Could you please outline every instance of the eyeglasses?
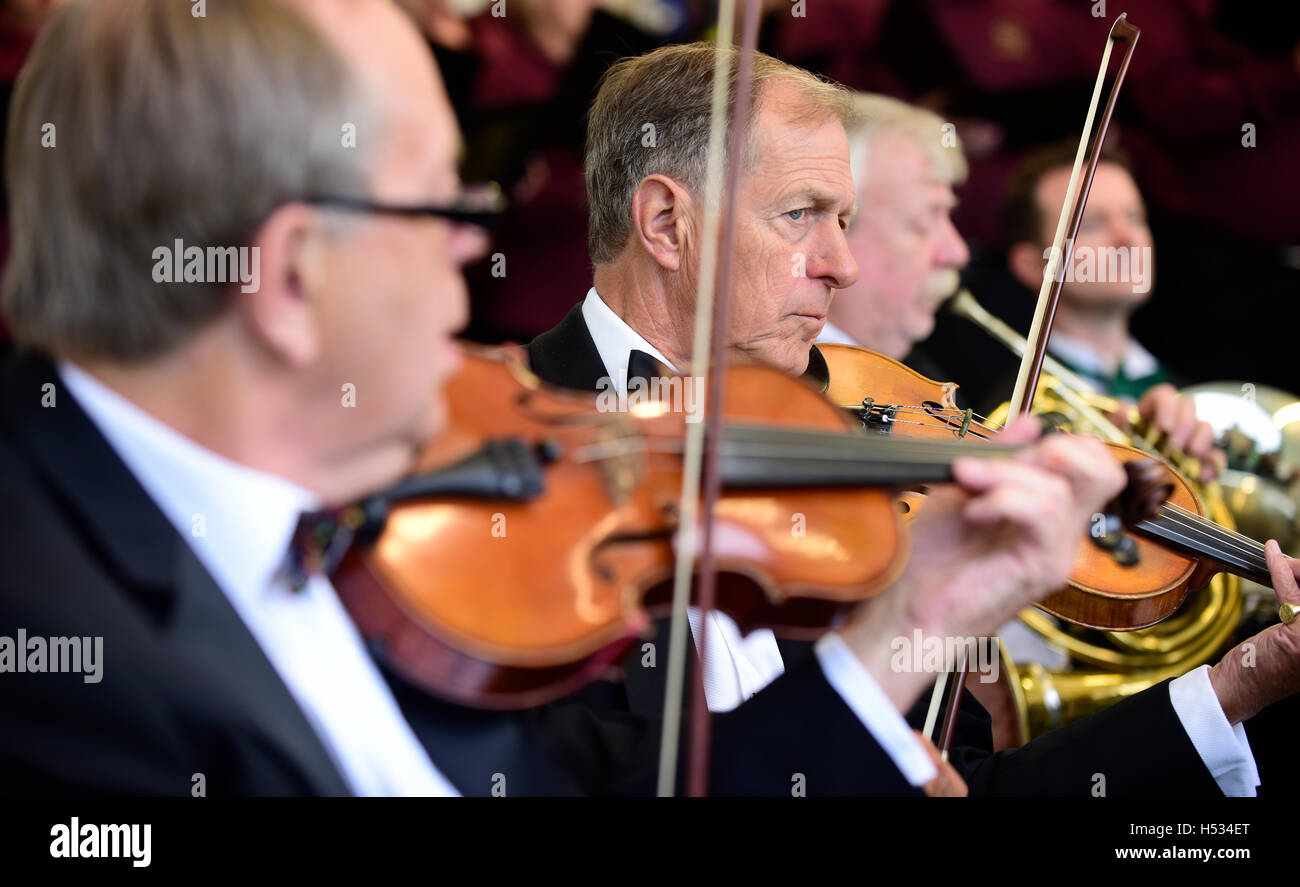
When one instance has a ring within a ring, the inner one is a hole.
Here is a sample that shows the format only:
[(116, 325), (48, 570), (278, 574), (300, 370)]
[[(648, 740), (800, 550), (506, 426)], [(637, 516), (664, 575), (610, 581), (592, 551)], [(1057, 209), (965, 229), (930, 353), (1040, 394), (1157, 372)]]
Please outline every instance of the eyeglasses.
[(428, 216), (442, 218), (455, 222), (486, 228), (494, 227), (499, 223), (507, 205), (507, 201), (498, 184), (493, 182), (462, 186), (460, 197), (448, 205), (399, 205), (378, 202), (362, 197), (333, 196), (329, 195), (307, 198), (304, 202), (316, 205), (352, 211), (409, 216)]

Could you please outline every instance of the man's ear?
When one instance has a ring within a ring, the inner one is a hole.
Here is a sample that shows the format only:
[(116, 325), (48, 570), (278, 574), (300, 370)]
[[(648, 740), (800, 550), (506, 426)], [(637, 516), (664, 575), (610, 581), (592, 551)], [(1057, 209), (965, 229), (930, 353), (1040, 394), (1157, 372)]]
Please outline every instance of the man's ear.
[(633, 195), (633, 239), (666, 270), (678, 271), (692, 235), (691, 200), (687, 191), (668, 176), (656, 174), (644, 178)]
[(1027, 241), (1020, 241), (1010, 246), (1007, 255), (1008, 271), (1024, 286), (1036, 294), (1041, 286), (1047, 261), (1044, 254), (1048, 247), (1042, 247)]
[(320, 235), (315, 210), (302, 204), (287, 204), (276, 209), (263, 223), (252, 238), (251, 247), (259, 279), (256, 290), (245, 292), (243, 285), (235, 284), (235, 296), (253, 337), (278, 359), (297, 368), (308, 365), (317, 359), (322, 343), (320, 309), (308, 284), (322, 276), (304, 265), (321, 251), (307, 248), (312, 237)]

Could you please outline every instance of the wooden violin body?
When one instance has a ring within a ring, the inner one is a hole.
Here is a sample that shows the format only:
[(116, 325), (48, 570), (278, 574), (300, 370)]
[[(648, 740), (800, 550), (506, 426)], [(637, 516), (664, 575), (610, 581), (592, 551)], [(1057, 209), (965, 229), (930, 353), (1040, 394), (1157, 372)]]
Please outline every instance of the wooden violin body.
[[(1175, 613), (1191, 592), (1204, 587), (1220, 568), (1207, 560), (1183, 552), (1137, 531), (1125, 532), (1137, 548), (1132, 564), (1121, 563), (1106, 549), (1086, 541), (1079, 548), (1067, 588), (1052, 594), (1038, 604), (1041, 609), (1081, 626), (1099, 629), (1123, 631), (1143, 628), (1156, 624)], [(1121, 444), (1105, 442), (1120, 462), (1155, 461), (1161, 466), (1163, 476), (1173, 489), (1165, 505), (1184, 509), (1199, 517), (1205, 516), (1202, 503), (1186, 479), (1167, 463), (1141, 450)]]
[[(546, 451), (543, 491), (519, 502), (469, 495), (410, 502), (394, 507), (374, 545), (354, 546), (335, 574), (335, 585), (363, 635), (402, 674), (440, 696), (481, 708), (525, 708), (565, 695), (618, 660), (644, 629), (672, 568), (681, 482), (681, 444), (687, 412), (672, 410), (672, 399), (636, 404), (626, 412), (598, 410), (599, 398), (547, 388), (517, 362), (470, 355), (446, 391), (451, 427), (421, 459), (422, 470), (453, 464), (491, 439), (516, 438), (526, 451)], [(767, 625), (794, 636), (816, 636), (836, 621), (847, 607), (889, 586), (906, 561), (906, 539), (887, 487), (824, 487), (814, 495), (773, 475), (771, 488), (728, 489), (714, 511), (714, 541), (719, 569), (719, 606), (745, 628)], [(768, 426), (845, 432), (851, 419), (812, 389), (773, 370), (744, 365), (727, 371), (726, 419), (760, 420)]]
[[(566, 695), (619, 661), (658, 609), (665, 609), (678, 534), (684, 429), (692, 415), (689, 377), (663, 380), (658, 396), (626, 399), (548, 389), (516, 360), (470, 355), (446, 391), (451, 426), (423, 455), (414, 481), (424, 493), (394, 496), (369, 544), (353, 546), (335, 573), (335, 587), (368, 643), (398, 672), (437, 695), (475, 707), (521, 709)], [(883, 435), (862, 433), (849, 413), (803, 383), (767, 368), (735, 365), (727, 370), (721, 452), (724, 491), (712, 512), (719, 606), (745, 630), (768, 626), (790, 637), (814, 638), (841, 619), (850, 607), (891, 585), (906, 562), (909, 545), (894, 493), (948, 479), (952, 460), (962, 454), (1010, 458), (1015, 449), (973, 439), (970, 415), (954, 423), (951, 384), (940, 385), (870, 351), (826, 348), (833, 375), (846, 358), (858, 361), (858, 369), (901, 404), (932, 404)], [(1114, 447), (1121, 462), (1144, 460), (1148, 476), (1130, 485), (1148, 500), (1140, 509), (1124, 507), (1138, 533), (1107, 532), (1129, 543), (1138, 556), (1127, 566), (1094, 539), (1083, 545), (1069, 586), (1045, 600), (1043, 608), (1079, 624), (1115, 629), (1148, 626), (1170, 614), (1218, 565), (1167, 541), (1181, 533), (1211, 533), (1193, 491), (1175, 471), (1130, 448)]]
[[(1067, 587), (1045, 598), (1038, 607), (1075, 624), (1104, 630), (1131, 630), (1151, 626), (1173, 614), (1192, 591), (1202, 589), (1216, 573), (1227, 570), (1267, 581), (1261, 548), (1252, 540), (1232, 537), (1205, 518), (1205, 508), (1189, 482), (1168, 463), (1140, 449), (1116, 443), (1106, 443), (1121, 463), (1144, 463), (1150, 489), (1162, 484), (1169, 492), (1168, 500), (1158, 508), (1149, 503), (1150, 518), (1134, 521), (1136, 530), (1124, 530), (1131, 543), (1131, 556), (1123, 563), (1107, 548), (1087, 541), (1081, 546)], [(986, 439), (993, 431), (955, 407), (956, 384), (932, 380), (894, 360), (870, 350), (848, 345), (819, 345), (830, 371), (829, 397), (849, 409), (870, 397), (878, 414), (892, 406), (902, 407), (888, 427), (890, 433), (928, 438)], [(1250, 548), (1240, 559), (1217, 557), (1218, 546)], [(914, 510), (924, 498), (911, 493), (907, 499)], [(1094, 526), (1089, 534), (1105, 530)]]

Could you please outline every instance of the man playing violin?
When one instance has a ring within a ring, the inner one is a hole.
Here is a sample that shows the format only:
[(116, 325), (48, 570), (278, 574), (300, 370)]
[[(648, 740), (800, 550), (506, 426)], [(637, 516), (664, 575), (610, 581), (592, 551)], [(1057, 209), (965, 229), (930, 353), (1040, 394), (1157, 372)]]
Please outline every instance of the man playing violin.
[[(170, 0), (73, 1), (61, 7), (38, 40), (14, 98), (7, 168), (14, 236), (2, 303), (19, 348), (0, 370), (0, 688), (0, 792), (30, 794), (250, 794), (536, 794), (646, 790), (657, 756), (653, 718), (598, 716), (576, 704), (515, 713), (471, 711), (417, 692), (370, 655), (324, 574), (301, 570), (301, 514), (353, 501), (403, 478), (446, 421), (439, 390), (459, 360), (451, 336), (466, 320), (461, 266), (483, 250), (455, 175), (456, 125), (434, 66), (409, 22), (381, 0), (228, 0), (198, 16)], [(911, 560), (896, 583), (735, 712), (717, 718), (714, 792), (785, 795), (799, 772), (813, 794), (911, 794), (937, 771), (901, 718), (929, 684), (926, 676), (890, 668), (890, 637), (981, 635), (1060, 585), (1072, 564), (1081, 526), (1122, 487), (1122, 474), (1094, 441), (1058, 437), (1036, 442), (1033, 423), (1018, 424), (1005, 439), (1028, 444), (1014, 461), (957, 460), (953, 485), (915, 523), (915, 538), (932, 556)], [(777, 202), (751, 187), (743, 242), (762, 245), (772, 266), (744, 265), (749, 292), (768, 294), (793, 244), (806, 250), (809, 276), (747, 312), (736, 345), (792, 372), (802, 371), (832, 290), (857, 274), (839, 228), (854, 203), (843, 127), (834, 117), (803, 116), (797, 89), (773, 79), (760, 112), (806, 120), (785, 138), (761, 125), (757, 156), (818, 157), (797, 177), (768, 167), (764, 186), (796, 189)], [(630, 279), (647, 295), (693, 273), (699, 226), (691, 190), (662, 173), (633, 195), (637, 237), (597, 279), (613, 298)], [(50, 667), (47, 640), (86, 640), (100, 667)], [(783, 718), (801, 724), (798, 738), (763, 728)], [(675, 342), (657, 335), (665, 361), (685, 359)], [(1239, 698), (1265, 701), (1278, 687), (1273, 679)], [(41, 144), (46, 122), (60, 133), (57, 149)]]
[[(883, 140), (870, 149), (874, 162), (893, 157), (901, 168), (879, 172), (890, 181), (908, 182), (906, 170), (932, 188), (937, 199), (914, 210), (926, 218), (909, 221), (901, 200), (861, 199), (861, 212), (879, 217), (855, 220), (856, 196), (847, 128), (857, 132), (853, 109), (840, 89), (760, 54), (755, 67), (757, 98), (736, 203), (736, 278), (727, 338), (732, 353), (796, 374), (816, 375), (821, 358), (811, 344), (821, 333), (836, 290), (851, 290), (861, 274), (848, 231), (865, 221), (859, 245), (874, 242), (871, 291), (890, 290), (891, 260), (905, 261), (922, 272), (896, 279), (921, 288), (932, 273), (948, 284), (966, 258), (965, 246), (948, 220), (952, 192), (920, 149), (909, 155), (909, 140)], [(702, 151), (713, 50), (701, 44), (665, 48), (613, 66), (589, 114), (587, 173), (594, 286), (561, 323), (528, 346), (533, 368), (546, 382), (591, 390), (611, 385), (620, 390), (660, 362), (675, 370), (689, 366), (702, 222)], [(1239, 723), (1228, 719), (1243, 685), (1216, 680), (1204, 669), (1045, 737), (1016, 752), (990, 756), (977, 738), (955, 756), (968, 781), (982, 792), (1084, 794), (1098, 769), (1136, 793), (1255, 793), (1255, 763)], [(724, 614), (712, 613), (706, 626), (695, 616), (693, 631), (710, 633), (702, 681), (714, 710), (736, 709), (782, 671), (795, 650), (761, 630), (743, 637)], [(662, 702), (662, 676), (633, 659), (624, 686), (627, 706), (650, 713)], [(896, 354), (928, 330), (925, 315), (938, 305), (932, 298), (909, 318), (873, 318)], [(1165, 740), (1159, 761), (1132, 755), (1129, 739), (1136, 730)], [(914, 547), (929, 557), (950, 551), (948, 541), (925, 526)], [(657, 131), (654, 147), (630, 138), (649, 122)], [(925, 232), (911, 244), (894, 229), (910, 221)], [(1295, 656), (1274, 647), (1279, 668), (1295, 670)], [(969, 733), (980, 731), (978, 708)]]

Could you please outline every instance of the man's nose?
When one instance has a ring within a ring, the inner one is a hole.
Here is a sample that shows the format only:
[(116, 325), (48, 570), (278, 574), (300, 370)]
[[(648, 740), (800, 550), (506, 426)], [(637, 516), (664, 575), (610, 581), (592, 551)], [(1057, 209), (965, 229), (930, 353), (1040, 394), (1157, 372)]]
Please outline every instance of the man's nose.
[(845, 233), (835, 221), (833, 232), (822, 239), (820, 246), (808, 269), (808, 276), (822, 279), (832, 288), (844, 288), (852, 285), (859, 277), (859, 267), (848, 245)]
[(1133, 247), (1139, 243), (1139, 234), (1138, 227), (1127, 214), (1120, 212), (1110, 212), (1105, 219), (1105, 236), (1106, 244), (1111, 247)]
[(963, 238), (954, 225), (950, 218), (945, 217), (942, 222), (935, 257), (935, 263), (937, 267), (959, 270), (968, 263), (970, 256), (969, 249)]
[(454, 224), (449, 239), (448, 247), (451, 258), (458, 267), (462, 267), (472, 263), (486, 255), (489, 245), (489, 238), (487, 233), (484, 229), (474, 225), (464, 224)]

